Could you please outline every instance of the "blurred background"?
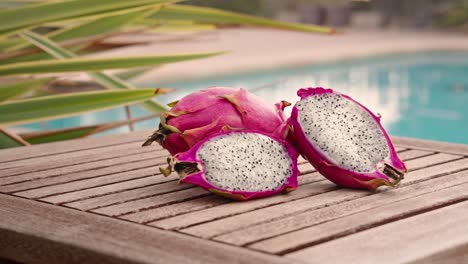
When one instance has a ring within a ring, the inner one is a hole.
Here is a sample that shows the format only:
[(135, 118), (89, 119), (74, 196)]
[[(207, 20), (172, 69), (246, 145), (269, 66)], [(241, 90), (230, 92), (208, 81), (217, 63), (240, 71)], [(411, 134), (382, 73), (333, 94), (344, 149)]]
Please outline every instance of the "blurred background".
[[(92, 40), (85, 48), (76, 46), (65, 37), (55, 39), (58, 46), (71, 49), (86, 59), (118, 58), (125, 56), (139, 56), (189, 53), (204, 54), (220, 51), (227, 51), (220, 55), (198, 60), (177, 59), (178, 63), (167, 64), (163, 61), (147, 64), (102, 68), (105, 74), (124, 80), (133, 87), (150, 88), (164, 88), (156, 101), (163, 105), (178, 99), (191, 92), (211, 86), (229, 86), (247, 89), (272, 103), (285, 99), (293, 103), (297, 101), (296, 91), (302, 87), (327, 87), (348, 94), (383, 116), (383, 126), (393, 135), (468, 144), (468, 0), (370, 0), (366, 1), (324, 0), (294, 0), (290, 1), (272, 0), (194, 0), (175, 5), (168, 5), (137, 19), (135, 24), (121, 24), (118, 28), (120, 33), (105, 31), (103, 26), (93, 34), (80, 33), (78, 40), (92, 36)], [(47, 142), (86, 136), (99, 136), (142, 129), (155, 129), (159, 123), (157, 112), (138, 105), (102, 110), (94, 108), (92, 112), (74, 111), (61, 118), (57, 115), (39, 120), (11, 121), (0, 123), (5, 135), (3, 147)], [(40, 96), (106, 90), (106, 82), (96, 81), (85, 67), (74, 71), (53, 73), (54, 80), (13, 99), (26, 99)], [(70, 23), (45, 23), (31, 29), (33, 34), (25, 37), (40, 49), (41, 41), (34, 34), (54, 40), (54, 34), (69, 30)], [(48, 57), (24, 58), (24, 46), (15, 49), (10, 43), (0, 56), (1, 65), (8, 68), (12, 63), (50, 60), (57, 56)], [(27, 1), (2, 1), (2, 13), (50, 1), (31, 0)], [(31, 77), (50, 77), (51, 71), (0, 77), (0, 84), (8, 84)], [(11, 42), (19, 39), (14, 31), (7, 39)], [(103, 18), (85, 17), (84, 22), (89, 23)], [(83, 21), (78, 19), (70, 28), (83, 25)], [(13, 144), (5, 138), (15, 138)], [(134, 12), (146, 12), (144, 8)], [(142, 24), (148, 27), (141, 31)]]
[(468, 1), (464, 0), (413, 0), (409, 1), (399, 0), (358, 0), (354, 1), (344, 0), (293, 0), (289, 1), (273, 0), (248, 0), (230, 1), (208, 0), (195, 0), (185, 2), (194, 5), (217, 7), (228, 10), (263, 16), (286, 21), (291, 21), (338, 27), (348, 27), (364, 29), (382, 29), (389, 28), (412, 29), (449, 28), (466, 29), (468, 16)]

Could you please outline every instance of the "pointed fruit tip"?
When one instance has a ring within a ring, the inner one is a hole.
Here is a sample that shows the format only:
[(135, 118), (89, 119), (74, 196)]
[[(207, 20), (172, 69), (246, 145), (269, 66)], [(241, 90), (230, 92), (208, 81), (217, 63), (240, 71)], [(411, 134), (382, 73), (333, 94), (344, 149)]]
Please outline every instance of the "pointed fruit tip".
[(153, 138), (150, 137), (150, 138), (145, 141), (142, 145), (142, 147), (145, 147), (151, 145), (153, 142), (154, 141)]
[(159, 171), (160, 171), (162, 175), (166, 177), (170, 175), (172, 171), (171, 169), (168, 168), (170, 167), (166, 168), (159, 167)]

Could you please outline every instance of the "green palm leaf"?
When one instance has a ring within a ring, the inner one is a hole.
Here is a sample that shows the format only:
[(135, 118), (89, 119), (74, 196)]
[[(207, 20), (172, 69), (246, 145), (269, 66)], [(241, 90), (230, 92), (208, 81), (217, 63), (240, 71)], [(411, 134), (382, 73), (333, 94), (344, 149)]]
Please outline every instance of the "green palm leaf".
[(321, 26), (282, 22), (269, 19), (222, 10), (213, 8), (184, 5), (167, 5), (153, 15), (153, 18), (167, 20), (171, 19), (182, 20), (191, 20), (201, 22), (219, 24), (247, 24), (259, 26), (293, 30), (309, 32), (328, 33), (334, 33), (334, 30), (330, 28)]
[(59, 95), (49, 96), (10, 102), (0, 104), (0, 125), (5, 126), (57, 118), (80, 114), (86, 112), (107, 109), (143, 101), (148, 100), (155, 95), (155, 89), (136, 89), (134, 90), (124, 90), (98, 91)]
[(0, 34), (10, 33), (22, 29), (48, 22), (78, 18), (106, 13), (114, 11), (146, 5), (170, 3), (175, 1), (163, 0), (84, 0), (76, 0), (72, 1), (67, 1), (53, 2), (29, 6), (22, 7), (14, 9), (9, 9), (0, 11)]
[(50, 78), (42, 78), (38, 79), (32, 79), (28, 80), (0, 86), (0, 102), (10, 99), (16, 98), (17, 97), (37, 88), (39, 88), (43, 86), (52, 79)]
[(116, 58), (78, 58), (62, 60), (50, 60), (42, 61), (24, 62), (11, 65), (9, 64), (0, 66), (0, 76), (18, 74), (32, 74), (55, 73), (60, 73), (86, 71), (97, 71), (109, 69), (123, 69), (137, 67), (141, 67), (158, 65), (196, 59), (205, 58), (222, 54), (222, 52), (216, 52), (214, 53), (184, 54), (152, 56), (140, 56)]

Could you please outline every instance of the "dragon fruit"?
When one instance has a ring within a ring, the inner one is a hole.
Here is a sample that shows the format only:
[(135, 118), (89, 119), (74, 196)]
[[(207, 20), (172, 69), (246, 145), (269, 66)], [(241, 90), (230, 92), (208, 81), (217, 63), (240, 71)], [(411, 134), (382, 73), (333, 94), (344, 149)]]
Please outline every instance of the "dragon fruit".
[(388, 135), (380, 123), (380, 116), (375, 115), (365, 107), (348, 96), (329, 89), (315, 88), (300, 89), (297, 94), (301, 98), (293, 108), (291, 116), (288, 122), (292, 125), (295, 139), (300, 152), (320, 173), (339, 186), (374, 190), (383, 185), (394, 187), (403, 179), (407, 170), (403, 162), (399, 159)]
[(270, 196), (282, 192), (289, 192), (296, 189), (298, 183), (297, 152), (289, 143), (283, 140), (258, 131), (228, 130), (211, 136), (193, 146), (189, 151), (177, 154), (169, 160), (170, 164), (166, 176), (173, 168), (179, 175), (180, 179), (179, 183), (189, 183), (197, 185), (213, 193), (239, 200), (245, 200)]
[(155, 140), (172, 155), (189, 150), (194, 145), (209, 136), (218, 132), (225, 126), (229, 126), (233, 128), (253, 130), (263, 132), (269, 135), (285, 138), (289, 130), (283, 112), (283, 108), (291, 104), (284, 101), (273, 106), (268, 104), (258, 97), (243, 89), (236, 89), (225, 87), (212, 87), (187, 95), (179, 101), (172, 104), (173, 108), (161, 115), (159, 129), (153, 133), (143, 145), (144, 146), (150, 145)]

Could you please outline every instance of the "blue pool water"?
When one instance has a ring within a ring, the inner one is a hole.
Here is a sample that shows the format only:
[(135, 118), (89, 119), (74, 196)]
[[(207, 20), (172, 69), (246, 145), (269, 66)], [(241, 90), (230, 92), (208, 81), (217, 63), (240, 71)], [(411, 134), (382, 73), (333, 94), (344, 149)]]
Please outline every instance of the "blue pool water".
[[(145, 88), (151, 85), (159, 87), (176, 87), (178, 91), (158, 98), (163, 102), (171, 102), (193, 91), (215, 85), (220, 86), (243, 87), (273, 103), (283, 99), (293, 102), (297, 101), (296, 90), (302, 87), (329, 87), (349, 95), (366, 105), (373, 111), (382, 115), (383, 124), (390, 134), (401, 136), (468, 144), (468, 52), (427, 52), (384, 56), (336, 62), (324, 64), (285, 68), (223, 76), (215, 76), (198, 80), (183, 80), (169, 83), (145, 84)], [(46, 124), (31, 124), (24, 127), (31, 129), (52, 129), (106, 122), (126, 118), (123, 109), (115, 109), (74, 117), (51, 121)], [(137, 124), (136, 128), (155, 128), (157, 120), (151, 120)], [(134, 116), (145, 115), (145, 111), (133, 106)], [(127, 132), (126, 126), (106, 133)]]

